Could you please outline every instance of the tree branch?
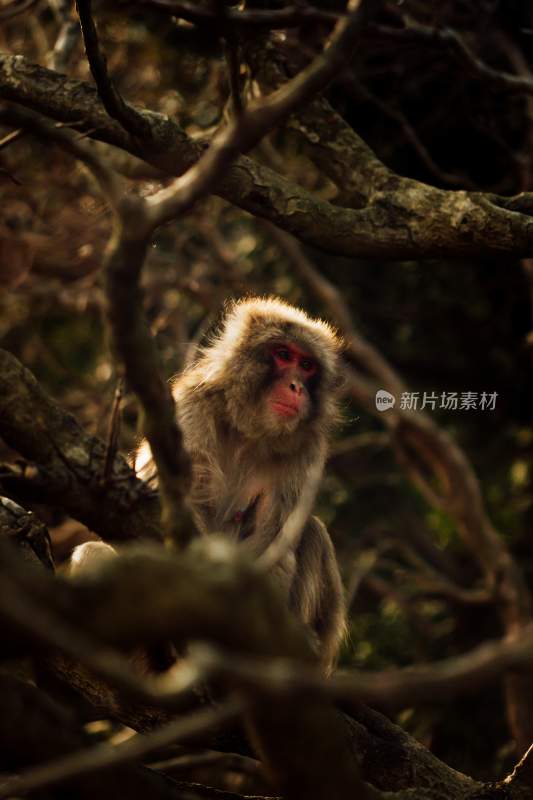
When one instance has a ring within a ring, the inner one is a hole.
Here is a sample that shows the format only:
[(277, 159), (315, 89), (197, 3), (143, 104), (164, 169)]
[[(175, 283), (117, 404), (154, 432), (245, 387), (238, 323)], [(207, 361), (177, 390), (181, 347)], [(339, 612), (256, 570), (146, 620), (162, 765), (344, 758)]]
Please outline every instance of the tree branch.
[(373, 13), (376, 0), (349, 0), (347, 8), (349, 15), (338, 22), (331, 37), (322, 54), (318, 55), (305, 69), (283, 86), (259, 102), (249, 105), (244, 113), (231, 120), (227, 126), (215, 136), (206, 153), (185, 175), (147, 199), (151, 224), (156, 227), (186, 212), (199, 197), (213, 189), (240, 153), (245, 152), (257, 144), (264, 135), (282, 122), (296, 109), (303, 105), (325, 88), (330, 81), (342, 67), (352, 46)]
[[(503, 254), (530, 255), (533, 248), (533, 223), (529, 216), (533, 201), (529, 195), (523, 195), (519, 208), (510, 199), (478, 193), (444, 191), (396, 176), (378, 191), (368, 207), (360, 210), (339, 207), (323, 201), (275, 172), (244, 156), (239, 156), (215, 191), (229, 201), (255, 215), (269, 220), (308, 243), (332, 253), (372, 258), (433, 258), (437, 256), (456, 258)], [(152, 147), (146, 148), (107, 115), (90, 86), (29, 63), (21, 56), (0, 55), (0, 97), (26, 105), (56, 120), (75, 125), (95, 138), (121, 148), (172, 175), (182, 173), (194, 163), (205, 149), (207, 143), (190, 140), (175, 122), (153, 112), (144, 112), (152, 127)]]
[(104, 443), (84, 431), (70, 414), (66, 413), (45, 394), (31, 373), (6, 351), (0, 350), (0, 434), (4, 440), (26, 458), (36, 463), (19, 482), (36, 488), (42, 494), (41, 501), (56, 504), (105, 538), (113, 541), (143, 538), (162, 539), (158, 520), (159, 504), (156, 494), (134, 476), (133, 472), (121, 456), (115, 456), (110, 479), (104, 487), (106, 448)]
[(8, 780), (0, 785), (0, 798), (6, 798), (57, 785), (67, 781), (88, 776), (103, 769), (115, 768), (133, 762), (139, 762), (166, 746), (191, 738), (238, 717), (243, 712), (243, 703), (234, 698), (219, 705), (217, 709), (204, 710), (175, 720), (148, 734), (137, 735), (118, 745), (103, 744), (85, 748), (39, 766), (31, 768), (24, 773)]
[(108, 73), (106, 59), (100, 47), (96, 28), (91, 13), (92, 0), (76, 0), (76, 3), (87, 57), (93, 77), (97, 86), (99, 95), (106, 110), (111, 117), (115, 119), (131, 134), (142, 139), (149, 139), (151, 132), (151, 126), (142, 113), (124, 101), (115, 87)]
[[(71, 583), (47, 579), (46, 574), (29, 574), (0, 548), (0, 612), (9, 617), (10, 597), (1, 591), (7, 584), (4, 577), (19, 584), (19, 590), (73, 623), (77, 620), (86, 630), (104, 641), (133, 645), (177, 636), (181, 640), (204, 638), (224, 641), (239, 650), (260, 655), (265, 652), (292, 655), (303, 662), (314, 663), (315, 657), (304, 630), (288, 611), (285, 601), (273, 583), (248, 562), (245, 555), (225, 541), (211, 538), (177, 557), (156, 548), (118, 556), (101, 565), (101, 570)], [(308, 693), (305, 708), (295, 694), (280, 704), (270, 692), (245, 692), (249, 709), (247, 719), (264, 760), (269, 764), (276, 783), (287, 797), (297, 799), (311, 796), (325, 800), (358, 792), (361, 799), (365, 797), (344, 725), (321, 691)], [(135, 615), (131, 614), (131, 597), (123, 582), (127, 574), (136, 584), (136, 598), (143, 596), (146, 600)], [(87, 618), (87, 602), (95, 589), (103, 605)], [(334, 757), (336, 765), (334, 776), (326, 769)], [(83, 607), (83, 623), (79, 616)]]

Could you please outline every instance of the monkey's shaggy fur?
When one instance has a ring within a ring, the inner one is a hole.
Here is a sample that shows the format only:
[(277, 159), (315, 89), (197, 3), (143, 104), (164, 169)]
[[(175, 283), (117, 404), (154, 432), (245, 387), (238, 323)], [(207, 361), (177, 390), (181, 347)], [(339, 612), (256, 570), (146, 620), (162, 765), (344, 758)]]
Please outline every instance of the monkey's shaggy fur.
[[(240, 541), (259, 556), (277, 536), (290, 513), (294, 510), (307, 483), (323, 469), (331, 426), (337, 420), (341, 341), (331, 326), (276, 298), (248, 298), (227, 305), (221, 326), (192, 365), (174, 381), (173, 388), (179, 422), (193, 466), (193, 483), (189, 501), (197, 525), (205, 533), (221, 532)], [(297, 542), (273, 569), (295, 612), (317, 636), (322, 659), (328, 670), (334, 660), (344, 631), (344, 608), (342, 588), (333, 546), (326, 528), (315, 518), (310, 518)], [(309, 400), (305, 412), (286, 419), (273, 414), (269, 401), (274, 375), (272, 347), (292, 344), (316, 360), (319, 369), (306, 384)], [(156, 480), (155, 470), (148, 445), (144, 442), (135, 460), (141, 478)]]

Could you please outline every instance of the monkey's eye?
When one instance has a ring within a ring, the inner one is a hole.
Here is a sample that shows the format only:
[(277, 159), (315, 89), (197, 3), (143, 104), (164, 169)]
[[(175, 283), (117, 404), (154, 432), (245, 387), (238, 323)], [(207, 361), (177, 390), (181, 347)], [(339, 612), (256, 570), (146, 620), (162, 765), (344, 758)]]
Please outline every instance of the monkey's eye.
[(314, 361), (310, 359), (304, 359), (300, 360), (300, 368), (305, 372), (312, 372), (316, 370), (316, 365)]
[(292, 355), (290, 351), (288, 349), (284, 348), (278, 348), (275, 352), (275, 356), (281, 360), (286, 362), (290, 362), (292, 359)]

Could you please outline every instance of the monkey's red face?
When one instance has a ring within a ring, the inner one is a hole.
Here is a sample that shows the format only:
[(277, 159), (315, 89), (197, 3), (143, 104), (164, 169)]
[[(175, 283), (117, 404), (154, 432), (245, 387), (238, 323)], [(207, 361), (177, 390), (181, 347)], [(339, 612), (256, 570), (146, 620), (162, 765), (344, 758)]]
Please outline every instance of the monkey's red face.
[(309, 382), (317, 374), (318, 366), (314, 358), (301, 350), (294, 344), (276, 344), (270, 351), (274, 366), (274, 377), (268, 399), (268, 404), (275, 417), (281, 420), (293, 420), (306, 417), (310, 406)]

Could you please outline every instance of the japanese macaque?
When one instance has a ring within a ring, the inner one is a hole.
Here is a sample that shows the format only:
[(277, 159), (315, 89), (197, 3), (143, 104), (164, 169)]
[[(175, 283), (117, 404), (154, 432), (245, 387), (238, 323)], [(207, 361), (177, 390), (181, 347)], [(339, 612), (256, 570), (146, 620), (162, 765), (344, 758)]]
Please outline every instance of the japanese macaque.
[[(229, 305), (218, 333), (173, 384), (177, 417), (192, 464), (192, 485), (189, 502), (198, 529), (205, 534), (220, 533), (240, 542), (260, 558), (275, 541), (290, 515), (297, 507), (310, 483), (321, 476), (327, 452), (329, 434), (338, 412), (340, 341), (329, 325), (278, 299), (251, 298)], [(291, 609), (311, 630), (326, 672), (334, 664), (345, 629), (343, 590), (333, 545), (324, 524), (311, 515), (296, 539), (291, 539), (273, 569)], [(135, 466), (141, 479), (151, 482), (158, 480), (148, 444), (144, 442), (137, 453)]]
[[(178, 419), (194, 470), (189, 503), (198, 528), (205, 533), (221, 533), (241, 542), (259, 557), (277, 537), (291, 512), (295, 509), (308, 482), (320, 477), (327, 453), (329, 433), (338, 413), (340, 341), (330, 326), (277, 299), (252, 298), (230, 304), (218, 333), (201, 352), (195, 363), (175, 380), (173, 387)], [(314, 632), (324, 666), (328, 671), (334, 662), (345, 628), (343, 592), (334, 549), (326, 527), (316, 518), (310, 516), (299, 537), (283, 555), (274, 570), (294, 612)], [(157, 479), (148, 444), (142, 444), (135, 463), (139, 476), (149, 482)]]

